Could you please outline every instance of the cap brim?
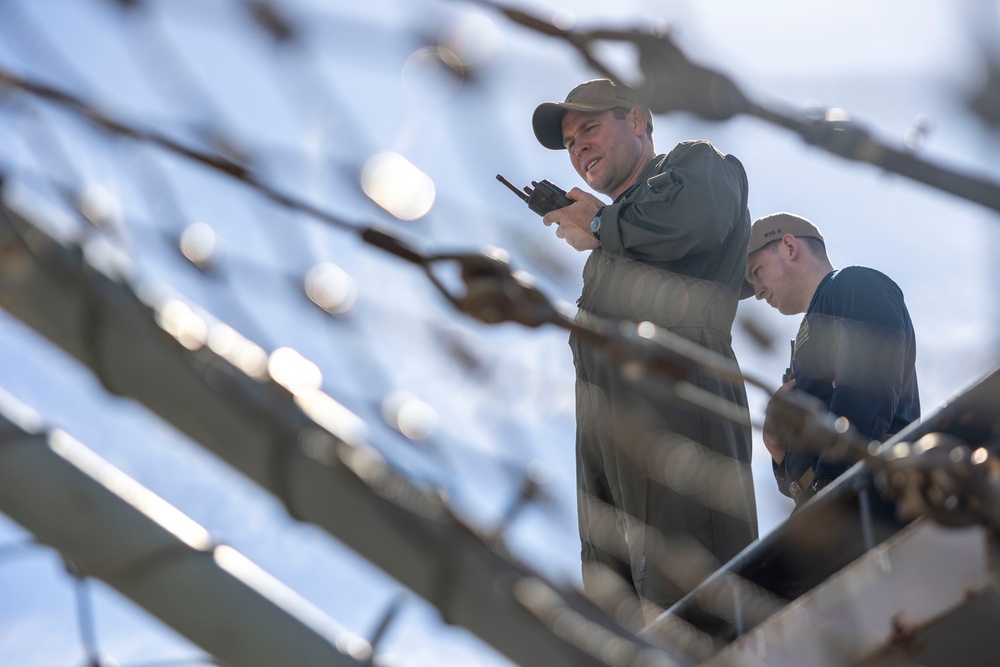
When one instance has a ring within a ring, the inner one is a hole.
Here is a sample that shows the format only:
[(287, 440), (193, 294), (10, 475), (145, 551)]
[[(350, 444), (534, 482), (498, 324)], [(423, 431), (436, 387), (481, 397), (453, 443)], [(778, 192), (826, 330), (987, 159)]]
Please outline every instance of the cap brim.
[(749, 281), (746, 280), (745, 279), (739, 295), (739, 299), (742, 300), (750, 297), (755, 295), (755, 289)]
[(568, 103), (547, 102), (539, 105), (533, 113), (532, 124), (536, 138), (543, 147), (554, 150), (562, 150), (566, 148), (563, 142), (562, 123), (566, 111), (572, 110), (587, 113), (596, 113), (618, 108), (614, 105), (591, 105)]

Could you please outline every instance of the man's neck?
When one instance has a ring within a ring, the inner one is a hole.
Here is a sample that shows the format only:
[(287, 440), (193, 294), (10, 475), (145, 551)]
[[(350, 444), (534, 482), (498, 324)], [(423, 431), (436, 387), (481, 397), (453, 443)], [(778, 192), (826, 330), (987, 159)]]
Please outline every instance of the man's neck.
[(617, 201), (620, 196), (635, 186), (643, 172), (645, 171), (650, 162), (655, 156), (655, 151), (653, 147), (650, 143), (646, 142), (643, 147), (642, 153), (636, 161), (636, 166), (632, 174), (623, 187), (619, 188), (617, 192), (613, 193), (606, 193), (613, 201)]
[(818, 263), (803, 274), (801, 283), (802, 287), (802, 296), (799, 305), (801, 309), (800, 312), (804, 313), (808, 310), (816, 291), (824, 278), (834, 270), (830, 264), (826, 263)]

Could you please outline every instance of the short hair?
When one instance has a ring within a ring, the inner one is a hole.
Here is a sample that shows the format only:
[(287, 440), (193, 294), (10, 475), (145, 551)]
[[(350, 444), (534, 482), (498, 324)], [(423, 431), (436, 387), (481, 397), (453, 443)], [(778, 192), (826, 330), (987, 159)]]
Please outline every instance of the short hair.
[[(631, 109), (627, 109), (623, 107), (616, 107), (611, 110), (615, 118), (619, 120), (624, 120)], [(652, 122), (647, 122), (646, 134), (652, 139), (653, 127)]]
[(808, 250), (813, 257), (819, 259), (828, 259), (824, 240), (814, 237), (796, 237)]

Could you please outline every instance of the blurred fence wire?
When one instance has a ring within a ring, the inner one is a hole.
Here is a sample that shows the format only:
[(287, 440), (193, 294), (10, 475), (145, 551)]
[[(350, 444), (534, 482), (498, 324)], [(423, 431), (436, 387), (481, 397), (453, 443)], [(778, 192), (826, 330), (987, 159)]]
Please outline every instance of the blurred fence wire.
[[(540, 597), (546, 584), (529, 584), (527, 575), (497, 579), (511, 568), (495, 562), (493, 573), (463, 574), (465, 559), (492, 562), (489, 548), (455, 522), (452, 535), (434, 535), (444, 507), (366, 454), (358, 432), (363, 423), (318, 389), (313, 365), (298, 353), (273, 343), (236, 295), (221, 306), (228, 324), (214, 323), (181, 300), (155, 293), (141, 279), (154, 273), (142, 237), (160, 236), (208, 279), (234, 286), (246, 284), (236, 252), (222, 262), (215, 251), (215, 231), (184, 211), (187, 194), (173, 184), (171, 170), (188, 169), (147, 151), (154, 148), (237, 181), (274, 205), (360, 235), (413, 261), (428, 262), (393, 237), (335, 215), (283, 191), (265, 175), (269, 161), (288, 159), (278, 151), (250, 149), (225, 134), (223, 115), (172, 47), (151, 3), (126, 3), (117, 8), (136, 61), (167, 74), (153, 86), (166, 97), (181, 96), (188, 102), (177, 107), (188, 113), (193, 100), (196, 120), (149, 124), (124, 121), (90, 101), (92, 72), (81, 71), (45, 34), (51, 25), (32, 18), (30, 8), (8, 5), (8, 40), (21, 63), (76, 90), (72, 93), (3, 69), (4, 106), (15, 151), (4, 165), (5, 193), (27, 211), (6, 210), (5, 306), (92, 368), (106, 390), (139, 399), (203, 444), (214, 442), (218, 453), (285, 500), (294, 517), (310, 517), (293, 497), (305, 486), (292, 472), (300, 455), (324, 468), (339, 461), (373, 491), (373, 496), (304, 501), (349, 512), (360, 550), (436, 604), (445, 618), (468, 626), (520, 663), (544, 658), (546, 663), (636, 664), (625, 647), (645, 643), (625, 633), (594, 633), (606, 623), (570, 592)], [(358, 510), (378, 496), (427, 522), (428, 536), (412, 526), (415, 518), (393, 520), (382, 537), (377, 535), (378, 515), (361, 521)], [(343, 314), (351, 307), (351, 284), (307, 284), (306, 294), (328, 314)], [(94, 165), (118, 154), (129, 162), (134, 183), (117, 175), (94, 175)], [(34, 213), (39, 197), (60, 209), (54, 236), (49, 236)], [(280, 18), (258, 3), (251, 14), (259, 28), (275, 28)], [(488, 272), (497, 264), (486, 255), (431, 257), (487, 266)], [(251, 398), (264, 378), (285, 389), (275, 396)], [(46, 540), (77, 558), (79, 545), (64, 544), (57, 528)], [(287, 230), (269, 252), (293, 247), (300, 232)], [(298, 270), (308, 262), (309, 244), (300, 244), (290, 263)], [(295, 411), (268, 415), (265, 405), (295, 400)], [(356, 482), (322, 483), (323, 492), (345, 493)], [(106, 182), (129, 190), (138, 185), (136, 206), (123, 202), (132, 192), (112, 193)], [(158, 347), (156, 330), (171, 335), (176, 350)], [(250, 259), (248, 269), (282, 274), (266, 262)], [(94, 656), (96, 642), (87, 631), (83, 639), (87, 655)], [(458, 298), (436, 283), (455, 305), (469, 305), (469, 295)], [(239, 415), (240, 396), (260, 406)], [(602, 645), (625, 642), (611, 660)], [(394, 547), (389, 542), (409, 536), (418, 542)], [(501, 615), (476, 627), (481, 613)], [(44, 529), (10, 509), (35, 532)], [(566, 614), (574, 608), (579, 620), (567, 626)], [(567, 322), (548, 307), (548, 320)], [(351, 543), (340, 526), (330, 532)], [(256, 344), (242, 337), (236, 330), (254, 334)], [(80, 571), (101, 576), (100, 566)], [(519, 615), (529, 624), (515, 631)], [(209, 196), (224, 195), (217, 183)], [(416, 543), (429, 551), (417, 558)], [(501, 612), (494, 603), (517, 606)], [(339, 442), (353, 445), (338, 455)], [(256, 440), (262, 443), (256, 454), (249, 445)], [(431, 570), (412, 569), (420, 561)], [(268, 356), (257, 343), (275, 350)], [(470, 306), (482, 320), (484, 310)], [(300, 425), (282, 425), (290, 417)], [(170, 624), (169, 613), (156, 613)]]
[[(1000, 213), (1000, 182), (933, 163), (917, 155), (911, 149), (894, 147), (874, 136), (861, 123), (839, 117), (840, 113), (821, 113), (781, 109), (754, 101), (727, 75), (696, 63), (679, 48), (668, 31), (638, 27), (631, 30), (598, 29), (590, 31), (564, 29), (536, 15), (487, 0), (478, 3), (495, 9), (513, 21), (541, 34), (565, 41), (599, 74), (628, 84), (638, 90), (641, 100), (656, 114), (686, 111), (708, 120), (723, 121), (742, 115), (754, 117), (797, 134), (806, 142), (843, 158), (871, 164), (984, 206)], [(641, 77), (638, 81), (615, 71), (615, 67), (597, 55), (598, 45), (610, 42), (621, 42), (633, 46)], [(992, 108), (977, 111), (984, 117), (991, 117), (997, 110)]]
[[(132, 397), (279, 499), (292, 517), (321, 527), (436, 607), (444, 623), (462, 625), (516, 664), (671, 665), (710, 654), (712, 639), (678, 618), (641, 637), (646, 620), (661, 613), (611, 587), (589, 600), (565, 582), (554, 582), (518, 557), (509, 542), (525, 507), (545, 510), (545, 493), (529, 469), (530, 449), (507, 453), (525, 434), (499, 417), (482, 424), (454, 409), (442, 426), (424, 401), (399, 398), (395, 371), (426, 355), (446, 366), (443, 392), (462, 393), (448, 379), (491, 372), (480, 338), (448, 327), (453, 308), (483, 323), (573, 330), (598, 342), (614, 360), (657, 380), (672, 400), (708, 407), (727, 420), (750, 421), (747, 411), (700, 394), (685, 380), (696, 372), (742, 379), (768, 395), (772, 387), (646, 323), (590, 323), (574, 318), (501, 252), (436, 250), (456, 242), (443, 220), (468, 214), (467, 200), (445, 190), (397, 153), (372, 156), (379, 114), (360, 118), (352, 97), (396, 73), (396, 61), (365, 63), (363, 87), (343, 61), (359, 38), (376, 40), (401, 51), (426, 42), (436, 85), (474, 84), (482, 75), (461, 39), (442, 45), (415, 30), (302, 6), (252, 0), (205, 4), (95, 0), (47, 15), (50, 3), (6, 2), (0, 8), (0, 137), (8, 148), (0, 158), (4, 200), (0, 236), (0, 305), (88, 367), (109, 395)], [(294, 593), (242, 579), (225, 563), (244, 558), (193, 524), (203, 539), (192, 545), (116, 492), (133, 485), (62, 436), (21, 427), (7, 416), (0, 437), (5, 483), (0, 508), (64, 556), (79, 597), (80, 646), (90, 665), (105, 664), (84, 585), (90, 576), (106, 581), (211, 654), (202, 664), (282, 664), (281, 649), (303, 651), (293, 664), (367, 664), (378, 660), (378, 643), (397, 616), (395, 601), (368, 640), (298, 606)], [(569, 42), (601, 74), (615, 75), (589, 48), (597, 40), (635, 43), (649, 104), (657, 114), (683, 109), (720, 121), (741, 113), (771, 121), (838, 155), (871, 163), (1000, 211), (1000, 185), (937, 166), (880, 143), (855, 124), (822, 118), (800, 118), (752, 103), (724, 76), (694, 65), (662, 34), (610, 31), (576, 33), (494, 3), (485, 4), (516, 23)], [(699, 442), (626, 451), (668, 487), (727, 506), (707, 485), (748, 484), (749, 470), (709, 455)], [(468, 519), (440, 479), (461, 476), (456, 452), (497, 424), (491, 464), (502, 470), (510, 500), (483, 522)], [(714, 582), (702, 599), (708, 611), (754, 626), (787, 602), (735, 575)], [(682, 596), (710, 577), (719, 565), (682, 540), (662, 539), (660, 563)], [(809, 405), (789, 405), (790, 420), (811, 425), (813, 441), (834, 436)], [(80, 517), (64, 478), (86, 486), (93, 505)], [(624, 518), (594, 505), (595, 536)], [(182, 560), (197, 563), (197, 574), (170, 571)], [(0, 549), (0, 567), (16, 553), (15, 545)], [(427, 287), (414, 286), (413, 267), (423, 270)], [(414, 242), (410, 220), (430, 238)], [(432, 7), (446, 16), (463, 2)], [(532, 359), (521, 359), (517, 368), (527, 376)], [(131, 524), (112, 520), (120, 512), (129, 512)], [(136, 551), (109, 549), (119, 540)], [(981, 508), (976, 519), (996, 520)], [(264, 643), (279, 655), (254, 650)]]

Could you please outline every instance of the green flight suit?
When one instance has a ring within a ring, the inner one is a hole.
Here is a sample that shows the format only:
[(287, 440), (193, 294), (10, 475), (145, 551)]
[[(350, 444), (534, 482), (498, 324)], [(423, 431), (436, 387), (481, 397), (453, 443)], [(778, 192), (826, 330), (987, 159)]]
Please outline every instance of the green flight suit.
[[(749, 421), (735, 423), (704, 409), (694, 409), (672, 399), (661, 380), (637, 379), (588, 341), (574, 334), (570, 339), (577, 375), (577, 446), (579, 513), (585, 588), (597, 582), (587, 564), (602, 563), (632, 584), (639, 596), (664, 608), (674, 602), (693, 585), (684, 575), (686, 551), (658, 547), (659, 536), (675, 547), (691, 537), (714, 557), (713, 566), (727, 561), (757, 538), (756, 506), (750, 472), (751, 436)], [(731, 331), (744, 278), (750, 227), (746, 173), (737, 158), (722, 155), (707, 141), (679, 143), (669, 154), (654, 157), (634, 186), (601, 211), (600, 247), (593, 250), (585, 265), (579, 317), (592, 322), (614, 321), (651, 322), (732, 360)], [(732, 382), (699, 372), (693, 384), (746, 409), (747, 401), (743, 381)], [(617, 527), (598, 527), (591, 499), (617, 509)], [(659, 533), (652, 536), (642, 523)]]

